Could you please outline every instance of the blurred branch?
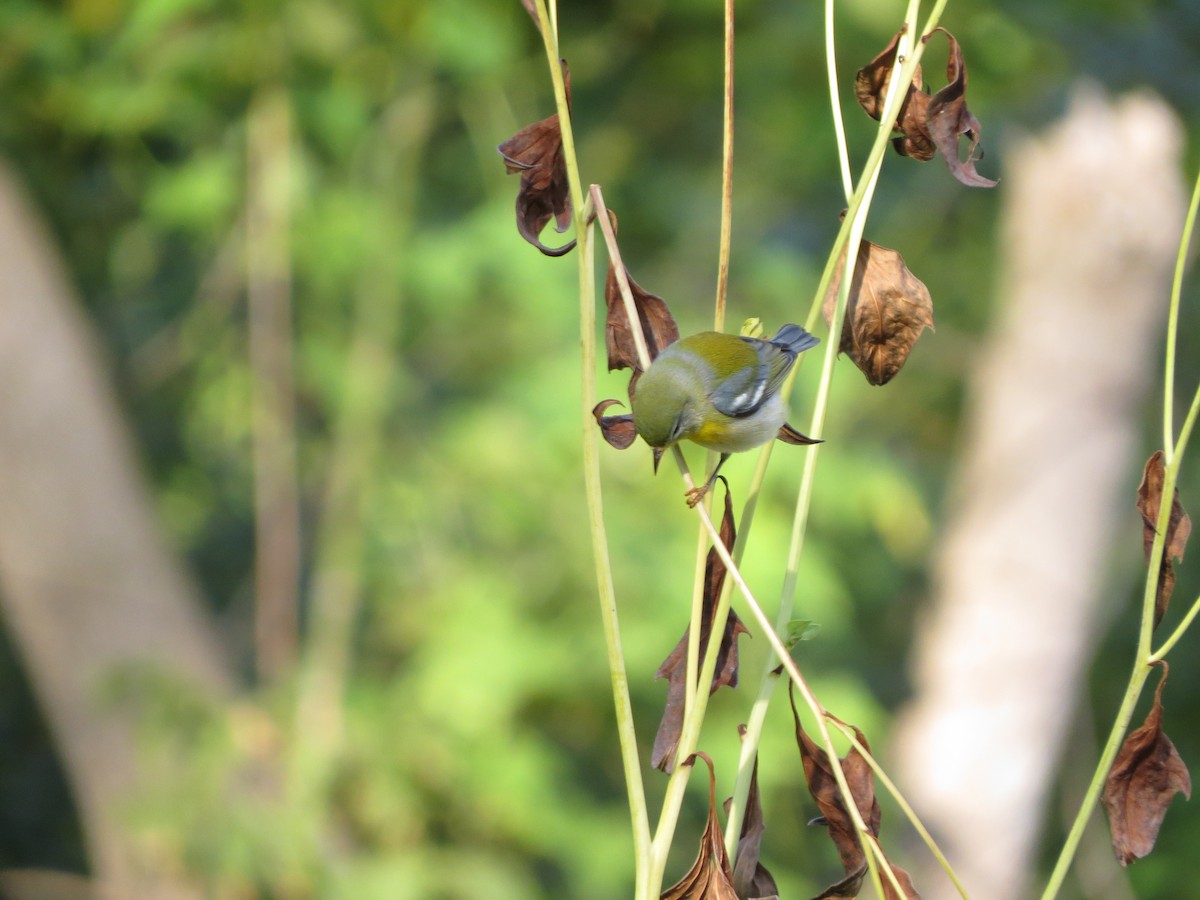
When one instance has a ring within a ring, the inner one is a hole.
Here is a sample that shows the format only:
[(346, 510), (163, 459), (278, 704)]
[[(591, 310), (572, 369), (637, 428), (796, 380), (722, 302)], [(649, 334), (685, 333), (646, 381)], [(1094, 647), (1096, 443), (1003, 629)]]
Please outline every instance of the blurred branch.
[(252, 431), (253, 439), (256, 554), (255, 563), (255, 656), (258, 673), (264, 680), (276, 680), (292, 666), (297, 653), (300, 534), (294, 418), (290, 241), (291, 146), (291, 103), (282, 87), (265, 87), (254, 101), (247, 120), (247, 204), (246, 252), (250, 363), (253, 382)]
[[(349, 670), (354, 626), (361, 610), (363, 554), (367, 535), (366, 502), (378, 466), (397, 369), (396, 338), (400, 329), (403, 295), (397, 284), (392, 243), (387, 244), (366, 267), (354, 293), (353, 320), (343, 388), (333, 424), (333, 447), (328, 466), (315, 548), (311, 616), (299, 690), (297, 717), (298, 749), (312, 755), (305, 760), (320, 769), (340, 744), (343, 733), (342, 703)], [(434, 96), (428, 91), (413, 91), (398, 98), (384, 111), (368, 154), (368, 183), (394, 200), (394, 246), (404, 247), (413, 222), (419, 163), (433, 124)]]

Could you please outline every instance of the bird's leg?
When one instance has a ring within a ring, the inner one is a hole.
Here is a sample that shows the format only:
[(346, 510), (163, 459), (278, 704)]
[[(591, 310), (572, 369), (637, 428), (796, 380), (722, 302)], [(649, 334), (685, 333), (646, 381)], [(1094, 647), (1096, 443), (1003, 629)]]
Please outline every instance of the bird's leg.
[(715, 481), (722, 466), (731, 454), (727, 453), (722, 453), (715, 468), (703, 486), (690, 489), (685, 494), (686, 501), (689, 508), (694, 508), (704, 497), (711, 488)]

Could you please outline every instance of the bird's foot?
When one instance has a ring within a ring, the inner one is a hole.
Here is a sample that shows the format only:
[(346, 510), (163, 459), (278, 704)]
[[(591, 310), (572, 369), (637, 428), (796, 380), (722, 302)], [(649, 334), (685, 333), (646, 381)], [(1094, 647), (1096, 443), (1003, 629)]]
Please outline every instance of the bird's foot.
[(707, 483), (699, 487), (694, 487), (685, 492), (685, 499), (688, 507), (693, 508), (703, 500), (710, 487), (710, 483)]

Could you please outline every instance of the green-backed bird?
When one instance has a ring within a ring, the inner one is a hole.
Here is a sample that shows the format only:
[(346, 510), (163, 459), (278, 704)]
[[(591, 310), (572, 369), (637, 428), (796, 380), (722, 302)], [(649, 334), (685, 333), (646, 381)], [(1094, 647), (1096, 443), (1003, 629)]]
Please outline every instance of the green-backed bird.
[(790, 443), (819, 443), (786, 426), (787, 409), (779, 391), (799, 354), (819, 343), (819, 339), (796, 324), (786, 324), (769, 340), (709, 331), (687, 336), (666, 347), (638, 380), (631, 407), (637, 432), (653, 449), (655, 472), (664, 451), (684, 439), (721, 453), (715, 470), (702, 487), (689, 492), (689, 505), (695, 505), (708, 491), (729, 454), (756, 448), (775, 438), (783, 428)]

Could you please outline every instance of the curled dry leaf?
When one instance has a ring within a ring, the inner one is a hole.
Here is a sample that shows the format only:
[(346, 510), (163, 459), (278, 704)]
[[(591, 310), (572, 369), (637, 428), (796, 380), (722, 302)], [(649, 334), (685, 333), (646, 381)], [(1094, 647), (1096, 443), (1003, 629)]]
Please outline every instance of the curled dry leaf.
[[(738, 896), (747, 900), (778, 900), (779, 890), (772, 876), (760, 861), (761, 841), (765, 828), (758, 785), (758, 759), (756, 754), (746, 802), (746, 807), (736, 852), (736, 861), (733, 868), (733, 883)], [(745, 725), (739, 727), (739, 733), (744, 739)]]
[[(928, 133), (946, 161), (951, 172), (957, 180), (967, 186), (987, 188), (994, 187), (998, 182), (978, 174), (975, 168), (979, 144), (981, 128), (979, 122), (966, 106), (967, 72), (960, 45), (949, 31), (940, 27), (935, 30), (946, 34), (949, 44), (947, 71), (948, 84), (932, 96), (926, 109), (926, 125)], [(959, 160), (957, 139), (963, 135), (970, 141), (966, 160)]]
[[(827, 899), (857, 897), (868, 870), (866, 856), (856, 828), (840, 792), (828, 753), (808, 736), (802, 727), (795, 703), (793, 686), (789, 682), (789, 697), (794, 718), (796, 736), (808, 787), (822, 815), (812, 823), (825, 825), (843, 863), (845, 877), (818, 896)], [(840, 765), (860, 816), (870, 834), (878, 839), (881, 823), (881, 810), (874, 793), (873, 773), (868, 762), (856, 747), (852, 747)], [(907, 872), (900, 867), (888, 863), (902, 891), (898, 895), (889, 878), (883, 876), (884, 895), (887, 900), (919, 900), (919, 896)], [(853, 725), (857, 741), (869, 751), (869, 745), (862, 731)]]
[(790, 425), (785, 423), (780, 429), (776, 439), (784, 443), (794, 445), (808, 445), (822, 443), (822, 440), (809, 437), (803, 434)]
[(1163, 674), (1156, 690), (1153, 706), (1142, 725), (1127, 737), (1110, 770), (1101, 800), (1108, 814), (1114, 852), (1123, 867), (1152, 852), (1168, 807), (1175, 793), (1181, 792), (1190, 800), (1191, 784), (1189, 770), (1162, 728), (1162, 693), (1169, 669), (1163, 661)]
[[(934, 328), (931, 295), (922, 281), (912, 274), (897, 251), (863, 240), (860, 244), (840, 339), (839, 351), (848, 354), (872, 385), (887, 384), (900, 370), (925, 327)], [(822, 309), (827, 322), (831, 324), (844, 265), (839, 261)]]
[[(1165, 538), (1156, 591), (1155, 608), (1155, 628), (1159, 624), (1168, 607), (1176, 579), (1172, 560), (1182, 561), (1187, 541), (1191, 531), (1191, 519), (1182, 507), (1177, 488), (1173, 496)], [(1143, 518), (1143, 535), (1144, 551), (1148, 562), (1156, 533), (1156, 525), (1162, 501), (1165, 475), (1164, 456), (1162, 451), (1156, 451), (1147, 461), (1137, 495), (1137, 507)]]
[[(932, 159), (937, 149), (925, 128), (929, 95), (922, 90), (921, 70), (918, 65), (911, 84), (901, 105), (893, 130), (901, 132), (900, 136), (893, 139), (893, 146), (899, 154), (925, 161)], [(907, 29), (901, 28), (883, 51), (868, 64), (857, 72), (855, 80), (855, 95), (860, 105), (873, 120), (880, 121), (896, 58), (898, 42)]]
[[(625, 368), (633, 369), (635, 378), (631, 381), (630, 396), (633, 396), (636, 379), (642, 370), (615, 269), (610, 261), (605, 288), (607, 312), (605, 336), (609, 371)], [(650, 360), (654, 360), (665, 347), (679, 339), (679, 330), (666, 302), (660, 297), (644, 289), (633, 280), (626, 267), (625, 272)], [(610, 212), (614, 233), (617, 225), (616, 217)]]
[[(565, 159), (563, 154), (561, 129), (558, 115), (554, 114), (523, 129), (498, 147), (508, 174), (521, 174), (516, 206), (517, 228), (522, 237), (546, 255), (554, 257), (563, 256), (575, 246), (575, 239), (558, 248), (547, 247), (540, 240), (541, 231), (553, 217), (556, 221), (556, 230), (561, 234), (569, 228), (571, 221), (571, 204)], [(568, 105), (570, 101), (570, 80), (566, 60), (562, 60)]]
[[(690, 626), (658, 669), (656, 678), (668, 678), (668, 690), (664, 713), (654, 740), (651, 761), (655, 767), (665, 772), (671, 772), (682, 728), (687, 684), (687, 651)], [(709, 689), (711, 694), (723, 685), (736, 688), (738, 678), (738, 653), (737, 640), (740, 634), (749, 632), (731, 608), (723, 630), (716, 666)], [(710, 637), (718, 601), (726, 575), (726, 567), (714, 549), (710, 549), (706, 561), (702, 605), (699, 653), (701, 659), (705, 655)], [(736, 537), (730, 493), (726, 482), (725, 505), (718, 534), (726, 548), (732, 548)]]
[(608, 416), (603, 415), (606, 410), (613, 405), (621, 405), (619, 400), (607, 399), (599, 403), (593, 408), (592, 412), (605, 440), (616, 449), (623, 450), (632, 445), (637, 435), (632, 414), (627, 414)]
[[(931, 96), (923, 90), (921, 70), (918, 65), (892, 128), (901, 134), (893, 140), (893, 147), (900, 154), (924, 161), (932, 159), (937, 151), (941, 151), (953, 176), (965, 185), (973, 187), (993, 187), (997, 182), (979, 175), (975, 168), (981, 129), (979, 122), (966, 106), (967, 71), (960, 46), (951, 33), (940, 27), (934, 30), (946, 34), (949, 44), (946, 86)], [(896, 58), (898, 42), (905, 29), (901, 29), (882, 52), (856, 73), (855, 94), (860, 105), (869, 116), (878, 121), (881, 117)], [(957, 139), (964, 135), (971, 141), (966, 160), (959, 160)]]
[[(865, 856), (852, 818), (842, 798), (828, 753), (808, 736), (802, 727), (794, 699), (794, 690), (789, 682), (789, 693), (795, 724), (795, 733), (809, 790), (821, 813), (821, 821), (825, 825), (842, 861), (845, 871), (849, 875), (865, 864)], [(852, 748), (842, 762), (842, 769), (861, 818), (872, 835), (878, 835), (882, 812), (874, 795), (872, 771), (856, 748)], [(866, 747), (865, 737), (855, 728), (856, 735)]]
[(708, 766), (710, 778), (709, 804), (706, 826), (702, 836), (697, 857), (688, 873), (678, 882), (660, 895), (660, 900), (740, 900), (732, 884), (732, 874), (717, 815), (715, 795), (715, 773), (711, 759), (703, 752), (694, 754), (686, 761), (684, 765), (693, 765), (696, 758), (702, 758)]

